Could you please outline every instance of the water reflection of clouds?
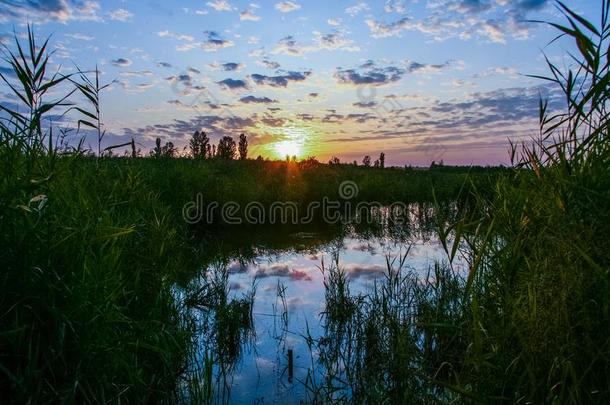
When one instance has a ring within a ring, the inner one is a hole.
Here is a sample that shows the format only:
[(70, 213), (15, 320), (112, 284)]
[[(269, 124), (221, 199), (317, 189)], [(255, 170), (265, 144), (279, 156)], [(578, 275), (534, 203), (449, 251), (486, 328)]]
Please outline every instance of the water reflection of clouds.
[(240, 290), (244, 289), (244, 285), (241, 283), (234, 281), (233, 281), (229, 283), (229, 289), (232, 290)]
[(384, 277), (387, 272), (387, 267), (379, 264), (370, 264), (350, 263), (343, 266), (344, 269), (351, 280), (360, 279), (360, 278), (367, 279), (374, 279)]
[(243, 273), (247, 271), (249, 267), (245, 264), (238, 261), (233, 261), (227, 266), (227, 270), (229, 274)]
[[(240, 361), (241, 367), (237, 372), (243, 379), (237, 384), (232, 385), (233, 399), (237, 402), (251, 401), (255, 397), (263, 396), (280, 403), (292, 403), (292, 399), (305, 396), (305, 387), (287, 384), (286, 373), (282, 373), (287, 364), (287, 349), (294, 350), (295, 378), (303, 380), (307, 377), (308, 367), (319, 359), (319, 352), (315, 346), (309, 349), (305, 336), (320, 337), (323, 331), (320, 314), (325, 310), (324, 274), (319, 270), (323, 259), (325, 266), (333, 265), (336, 259), (340, 267), (346, 273), (352, 294), (370, 291), (373, 284), (387, 275), (387, 258), (396, 258), (405, 254), (410, 247), (407, 263), (409, 267), (424, 277), (436, 259), (443, 260), (443, 250), (437, 239), (427, 240), (414, 238), (407, 244), (387, 237), (365, 238), (355, 235), (350, 235), (333, 242), (308, 249), (291, 248), (281, 251), (260, 250), (259, 255), (244, 262), (235, 258), (229, 263), (230, 286), (235, 292), (247, 290), (255, 279), (256, 297), (254, 309), (254, 322), (257, 333), (255, 353), (246, 352)], [(283, 305), (278, 295), (278, 281), (285, 289), (287, 316), (287, 325), (282, 324)], [(432, 272), (428, 277), (435, 278)], [(253, 374), (252, 369), (259, 369)]]
[(273, 370), (275, 366), (275, 361), (262, 357), (257, 357), (255, 360), (257, 368), (261, 371), (266, 372), (274, 371)]
[(300, 297), (292, 297), (287, 300), (287, 305), (289, 310), (294, 310), (299, 308), (306, 304), (306, 302)]
[(377, 250), (375, 246), (369, 242), (363, 242), (361, 243), (356, 243), (348, 247), (349, 249), (368, 253), (372, 255), (376, 255), (377, 254)]
[(289, 264), (283, 263), (275, 263), (270, 265), (260, 265), (256, 270), (254, 274), (256, 278), (279, 277), (286, 277), (294, 281), (311, 281), (312, 278), (307, 271), (299, 269), (290, 268)]

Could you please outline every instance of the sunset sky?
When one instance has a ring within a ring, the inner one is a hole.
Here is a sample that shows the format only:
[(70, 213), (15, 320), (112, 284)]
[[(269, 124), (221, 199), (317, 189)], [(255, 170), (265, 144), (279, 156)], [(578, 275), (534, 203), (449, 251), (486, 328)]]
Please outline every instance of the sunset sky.
[[(433, 160), (454, 164), (496, 164), (508, 162), (508, 139), (525, 139), (536, 135), (539, 93), (552, 98), (552, 106), (560, 105), (558, 98), (543, 82), (523, 75), (546, 74), (543, 52), (561, 66), (570, 64), (565, 53), (573, 46), (561, 41), (546, 48), (556, 32), (542, 25), (524, 22), (528, 19), (560, 19), (551, 1), (531, 0), (282, 1), (197, 0), (180, 2), (148, 1), (5, 0), (0, 3), (0, 41), (10, 46), (12, 31), (23, 33), (30, 21), (41, 38), (52, 33), (53, 64), (67, 74), (76, 63), (82, 70), (100, 66), (103, 82), (116, 81), (102, 96), (103, 121), (108, 132), (107, 144), (124, 142), (134, 137), (144, 151), (149, 151), (157, 136), (183, 147), (194, 131), (204, 129), (215, 143), (220, 136), (248, 134), (251, 157), (283, 158), (287, 154), (303, 157), (313, 155), (324, 161), (334, 155), (345, 161), (362, 160), (363, 154), (377, 155), (384, 150), (389, 165), (427, 165)], [(599, 1), (565, 1), (579, 12), (598, 21)], [(0, 102), (15, 103), (5, 87), (0, 87)]]

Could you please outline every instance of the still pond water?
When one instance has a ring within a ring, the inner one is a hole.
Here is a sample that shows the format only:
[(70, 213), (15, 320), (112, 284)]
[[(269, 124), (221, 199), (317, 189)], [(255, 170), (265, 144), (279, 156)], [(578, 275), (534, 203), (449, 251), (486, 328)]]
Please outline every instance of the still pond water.
[[(346, 273), (351, 294), (368, 293), (387, 276), (388, 260), (402, 256), (408, 251), (406, 266), (425, 279), (435, 261), (446, 261), (447, 255), (434, 231), (434, 222), (424, 206), (412, 206), (408, 222), (393, 225), (383, 220), (363, 225), (348, 225), (323, 229), (232, 230), (209, 238), (204, 244), (215, 247), (215, 253), (205, 265), (201, 276), (194, 284), (209, 285), (212, 280), (226, 292), (228, 302), (233, 299), (251, 303), (252, 324), (240, 331), (238, 348), (229, 350), (230, 354), (218, 359), (211, 354), (219, 352), (218, 345), (227, 347), (227, 326), (214, 321), (214, 316), (198, 308), (197, 313), (201, 331), (198, 342), (198, 355), (195, 368), (204, 369), (206, 364), (213, 370), (212, 388), (214, 401), (218, 403), (293, 404), (308, 402), (311, 387), (324, 378), (324, 370), (318, 361), (319, 352), (316, 344), (324, 335), (325, 287), (325, 273), (322, 268), (335, 263)], [(456, 271), (463, 272), (467, 265), (461, 257), (452, 265)], [(292, 352), (292, 374), (289, 367)]]

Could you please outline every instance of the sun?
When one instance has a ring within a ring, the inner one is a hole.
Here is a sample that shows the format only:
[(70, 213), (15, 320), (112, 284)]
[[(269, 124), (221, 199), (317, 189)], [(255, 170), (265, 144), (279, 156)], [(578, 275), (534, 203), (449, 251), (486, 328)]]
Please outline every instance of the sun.
[(280, 158), (284, 158), (289, 155), (290, 157), (295, 156), (299, 157), (301, 153), (301, 148), (298, 142), (290, 140), (286, 140), (288, 141), (283, 141), (275, 143), (274, 148), (275, 151)]

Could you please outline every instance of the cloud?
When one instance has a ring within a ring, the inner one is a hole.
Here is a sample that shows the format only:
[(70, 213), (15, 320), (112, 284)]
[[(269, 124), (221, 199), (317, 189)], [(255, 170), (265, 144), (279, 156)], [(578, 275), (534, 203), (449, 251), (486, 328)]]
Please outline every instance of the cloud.
[(104, 19), (97, 14), (100, 9), (100, 2), (89, 0), (84, 1), (66, 0), (29, 0), (27, 1), (8, 1), (0, 3), (0, 23), (11, 21), (35, 21), (39, 23), (45, 23), (51, 21), (55, 21), (65, 23), (69, 21), (89, 21), (100, 22)]
[(178, 75), (169, 76), (164, 79), (169, 82), (173, 85), (175, 89), (178, 89), (178, 84), (180, 87), (186, 93), (190, 92), (191, 89), (197, 90), (197, 86), (193, 86), (192, 77), (188, 74), (182, 74)]
[(274, 70), (279, 68), (280, 66), (281, 65), (277, 62), (266, 59), (264, 59), (260, 61), (257, 61), (257, 65), (258, 64), (268, 69), (270, 69)]
[(311, 121), (315, 120), (315, 117), (313, 115), (306, 113), (298, 113), (296, 117), (303, 121)]
[(297, 10), (301, 8), (301, 5), (295, 2), (289, 1), (284, 1), (275, 4), (275, 9), (276, 9), (281, 12), (286, 13), (291, 12)]
[(510, 67), (494, 67), (492, 68), (488, 68), (481, 72), (474, 74), (471, 78), (484, 78), (496, 75), (517, 76), (518, 72), (516, 68)]
[(183, 41), (191, 42), (194, 41), (194, 37), (190, 35), (187, 35), (179, 34), (166, 30), (164, 31), (160, 31), (156, 34), (160, 37), (168, 37)]
[(8, 76), (16, 78), (17, 76), (14, 70), (13, 69), (8, 67), (0, 66), (0, 74), (5, 75), (3, 76)]
[(378, 104), (374, 101), (369, 101), (371, 102), (358, 102), (351, 104), (355, 107), (362, 108), (371, 108), (376, 106)]
[(459, 68), (463, 67), (464, 61), (447, 61), (441, 64), (433, 64), (423, 63), (412, 61), (406, 60), (405, 63), (408, 72), (413, 74), (422, 73), (437, 73), (442, 71), (448, 69), (455, 67)]
[(113, 11), (108, 14), (110, 19), (113, 20), (118, 21), (125, 22), (131, 19), (134, 15), (134, 14), (124, 9), (120, 8), (118, 9)]
[(451, 11), (455, 11), (459, 13), (478, 13), (489, 10), (491, 8), (491, 4), (487, 1), (483, 0), (460, 0), (460, 1), (450, 4), (448, 8)]
[(492, 20), (487, 20), (489, 21), (482, 22), (479, 26), (478, 32), (488, 37), (490, 41), (498, 43), (505, 43), (505, 34), (502, 29), (497, 22)]
[(246, 81), (239, 79), (234, 79), (228, 78), (218, 82), (216, 83), (222, 87), (222, 88), (230, 90), (235, 90), (248, 89), (248, 85)]
[(205, 34), (207, 37), (201, 45), (202, 49), (207, 52), (214, 52), (220, 49), (233, 46), (234, 44), (232, 41), (222, 38), (217, 32), (213, 31), (205, 31)]
[(353, 17), (360, 13), (364, 11), (368, 11), (370, 9), (367, 3), (363, 2), (361, 2), (353, 6), (349, 7), (345, 9), (346, 14), (347, 14)]
[(157, 63), (157, 66), (160, 67), (170, 68), (173, 66), (170, 63), (161, 61)]
[(303, 81), (311, 75), (311, 71), (305, 71), (301, 72), (293, 71), (288, 71), (286, 73), (274, 76), (269, 76), (258, 74), (253, 74), (249, 77), (258, 85), (264, 86), (279, 87), (287, 87), (290, 82), (298, 82)]
[(245, 10), (240, 13), (240, 20), (245, 21), (243, 20), (250, 21), (258, 21), (262, 18), (261, 17), (257, 15), (252, 11), (248, 10)]
[(271, 53), (276, 54), (281, 54), (293, 56), (301, 56), (307, 53), (320, 51), (321, 50), (342, 50), (352, 52), (359, 51), (360, 49), (353, 41), (345, 37), (345, 32), (336, 30), (327, 34), (316, 31), (313, 32), (314, 36), (314, 45), (306, 45), (298, 43), (294, 37), (289, 35), (280, 39)]
[(226, 71), (237, 71), (241, 70), (244, 66), (242, 63), (232, 62), (228, 62), (224, 63), (213, 63), (209, 65), (212, 69)]
[(519, 0), (521, 1), (516, 1), (513, 6), (515, 9), (519, 9), (528, 11), (533, 10), (537, 10), (542, 8), (550, 3), (550, 1), (548, 0)]
[(132, 61), (130, 59), (126, 58), (116, 58), (118, 59), (111, 60), (111, 62), (114, 66), (121, 67), (126, 67), (131, 65), (132, 63)]
[(550, 3), (548, 0), (521, 0), (517, 1), (499, 0), (435, 0), (428, 2), (425, 13), (419, 16), (417, 20), (406, 16), (391, 22), (386, 22), (370, 18), (365, 21), (373, 38), (400, 36), (402, 31), (417, 31), (432, 37), (439, 42), (456, 37), (465, 40), (477, 38), (496, 43), (504, 43), (509, 36), (515, 39), (527, 39), (534, 24), (527, 22), (528, 18), (527, 14), (534, 10), (540, 10)]
[(142, 71), (124, 71), (119, 73), (120, 76), (133, 77), (141, 77), (152, 76), (153, 72), (149, 70), (144, 70)]
[(374, 62), (370, 60), (355, 69), (346, 69), (338, 68), (335, 73), (335, 77), (339, 84), (380, 86), (399, 81), (405, 73), (404, 69), (393, 66), (381, 67), (376, 66)]
[(403, 13), (407, 10), (406, 9), (402, 0), (386, 0), (384, 8), (385, 13)]
[(65, 34), (66, 37), (72, 38), (77, 40), (88, 41), (95, 39), (95, 37), (86, 34), (78, 33), (75, 33), (71, 34)]
[(411, 23), (411, 19), (407, 17), (404, 17), (400, 19), (390, 23), (384, 23), (373, 19), (369, 19), (365, 20), (365, 22), (369, 28), (371, 32), (372, 38), (380, 38), (398, 36), (404, 30), (413, 28), (413, 24)]
[(298, 44), (294, 37), (289, 35), (280, 39), (278, 43), (272, 53), (277, 54), (281, 54), (297, 56), (301, 55), (307, 52), (307, 48), (304, 47)]
[(239, 100), (241, 102), (247, 104), (252, 104), (250, 103), (259, 104), (264, 104), (275, 103), (279, 102), (277, 100), (273, 100), (267, 97), (257, 97), (250, 95), (249, 96), (243, 97)]
[(151, 88), (156, 84), (152, 83), (141, 83), (133, 85), (132, 85), (130, 81), (126, 79), (118, 79), (120, 80), (116, 80), (116, 83), (121, 86), (122, 89), (130, 93), (141, 93)]
[(352, 40), (345, 38), (344, 32), (339, 31), (335, 31), (328, 34), (323, 34), (319, 32), (314, 32), (314, 37), (318, 45), (318, 49), (332, 50), (359, 51), (361, 50)]
[(205, 3), (209, 6), (217, 11), (231, 11), (233, 10), (233, 6), (231, 6), (229, 2), (225, 0), (216, 0)]

